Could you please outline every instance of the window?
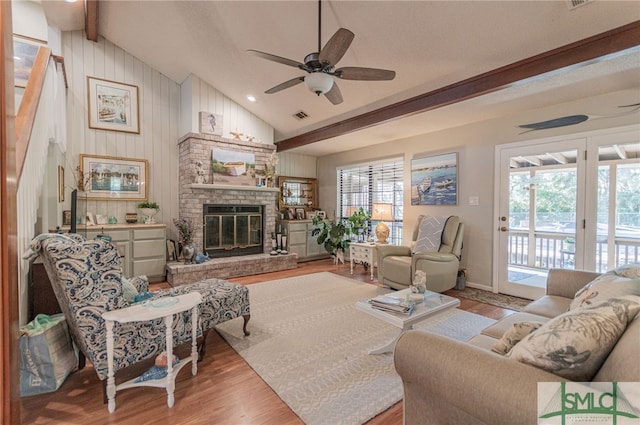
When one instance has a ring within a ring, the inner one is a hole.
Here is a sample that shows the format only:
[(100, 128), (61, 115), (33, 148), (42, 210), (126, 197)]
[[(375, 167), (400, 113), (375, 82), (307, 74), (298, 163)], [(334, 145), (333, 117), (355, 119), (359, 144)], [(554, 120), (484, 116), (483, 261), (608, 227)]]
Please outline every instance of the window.
[[(372, 211), (374, 203), (392, 203), (393, 217), (393, 222), (386, 222), (390, 229), (389, 243), (397, 245), (401, 243), (402, 235), (403, 207), (403, 158), (394, 158), (371, 164), (354, 165), (337, 169), (338, 195), (338, 218), (346, 219), (356, 210), (361, 207), (367, 211)], [(378, 222), (373, 221), (368, 229), (370, 235)]]

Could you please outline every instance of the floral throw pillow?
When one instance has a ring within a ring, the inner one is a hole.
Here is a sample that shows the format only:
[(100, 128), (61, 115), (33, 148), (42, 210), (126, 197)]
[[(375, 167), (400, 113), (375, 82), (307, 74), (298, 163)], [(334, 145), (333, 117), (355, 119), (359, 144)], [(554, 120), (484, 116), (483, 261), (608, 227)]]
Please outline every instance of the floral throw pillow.
[(531, 365), (571, 380), (581, 382), (591, 381), (625, 330), (628, 324), (640, 310), (640, 298), (634, 295), (611, 299), (594, 306), (571, 310), (551, 320), (516, 344), (507, 356), (512, 359)]
[(502, 355), (504, 355), (510, 351), (513, 347), (525, 337), (543, 325), (539, 322), (516, 322), (505, 332), (499, 341), (492, 346), (492, 351)]
[(623, 266), (606, 273), (600, 276), (577, 291), (569, 307), (569, 310), (588, 306), (592, 306), (611, 298), (629, 295), (633, 295), (640, 296), (640, 277), (633, 277), (633, 268), (628, 266)]

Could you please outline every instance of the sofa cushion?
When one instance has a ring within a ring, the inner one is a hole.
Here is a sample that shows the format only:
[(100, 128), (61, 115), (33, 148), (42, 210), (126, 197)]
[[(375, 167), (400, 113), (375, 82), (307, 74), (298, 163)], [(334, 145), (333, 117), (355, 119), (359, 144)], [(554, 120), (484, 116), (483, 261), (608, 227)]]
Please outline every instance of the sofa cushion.
[(484, 329), (481, 333), (499, 340), (511, 327), (514, 323), (521, 322), (538, 322), (543, 323), (547, 322), (549, 318), (528, 313), (520, 312), (503, 318), (494, 324)]
[(552, 295), (546, 295), (529, 304), (522, 310), (524, 312), (551, 318), (555, 317), (567, 311), (572, 300), (573, 299)]
[[(618, 297), (628, 295), (633, 295), (640, 296), (640, 278), (636, 277), (624, 277), (634, 275), (634, 267), (627, 266), (623, 266), (623, 268), (615, 269), (604, 274), (595, 279), (586, 285), (576, 293), (574, 299), (571, 303), (569, 309), (573, 309), (597, 304), (610, 298)], [(635, 264), (635, 268), (640, 267)]]
[(628, 264), (620, 266), (613, 270), (614, 273), (619, 276), (629, 278), (640, 278), (640, 263), (635, 263), (633, 264)]
[(122, 286), (123, 292), (123, 296), (126, 301), (130, 303), (134, 303), (135, 299), (138, 294), (138, 290), (136, 288), (128, 279), (123, 276), (121, 279)]
[(495, 343), (491, 348), (492, 351), (502, 355), (506, 354), (519, 342), (525, 337), (541, 327), (544, 324), (540, 322), (517, 322), (512, 325), (510, 329), (505, 332), (498, 342)]
[(513, 359), (539, 368), (571, 380), (582, 382), (591, 381), (629, 323), (640, 310), (640, 296), (627, 296), (608, 300), (597, 305), (571, 310), (549, 321), (514, 346), (508, 356)]

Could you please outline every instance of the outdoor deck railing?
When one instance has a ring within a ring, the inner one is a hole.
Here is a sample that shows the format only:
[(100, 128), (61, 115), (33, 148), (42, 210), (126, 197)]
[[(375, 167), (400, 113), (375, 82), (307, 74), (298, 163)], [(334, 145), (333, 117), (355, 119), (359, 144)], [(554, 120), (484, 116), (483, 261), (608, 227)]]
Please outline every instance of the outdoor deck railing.
[[(534, 232), (534, 239), (529, 238), (529, 232), (525, 230), (521, 231), (510, 230), (508, 244), (509, 265), (548, 269), (552, 268), (575, 269), (575, 252), (573, 243), (568, 243), (565, 239), (572, 237), (562, 233)], [(615, 238), (614, 247), (613, 265), (609, 265), (608, 244), (607, 240), (599, 240), (596, 244), (596, 272), (603, 272), (623, 264), (640, 262), (640, 240), (629, 238)], [(534, 252), (533, 257), (528, 254)]]

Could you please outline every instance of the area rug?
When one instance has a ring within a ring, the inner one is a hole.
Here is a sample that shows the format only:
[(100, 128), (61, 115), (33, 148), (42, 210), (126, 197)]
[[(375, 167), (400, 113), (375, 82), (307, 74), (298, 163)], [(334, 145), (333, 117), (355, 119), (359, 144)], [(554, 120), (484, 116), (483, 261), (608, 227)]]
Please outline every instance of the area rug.
[[(398, 329), (355, 309), (355, 303), (390, 291), (385, 289), (325, 272), (250, 285), (251, 319), (248, 326), (252, 336), (243, 337), (240, 326), (233, 320), (217, 326), (218, 331), (258, 374), (305, 423), (311, 425), (329, 424), (336, 425), (362, 424), (402, 399), (401, 381), (393, 366), (393, 354), (369, 355), (367, 351), (384, 345), (399, 334)], [(452, 309), (423, 322), (415, 328), (466, 341), (485, 327), (496, 322), (492, 319), (458, 310)]]
[(491, 305), (517, 311), (522, 311), (532, 300), (503, 294), (499, 294), (488, 291), (468, 287), (462, 290), (451, 290), (449, 293), (454, 296), (465, 298)]

